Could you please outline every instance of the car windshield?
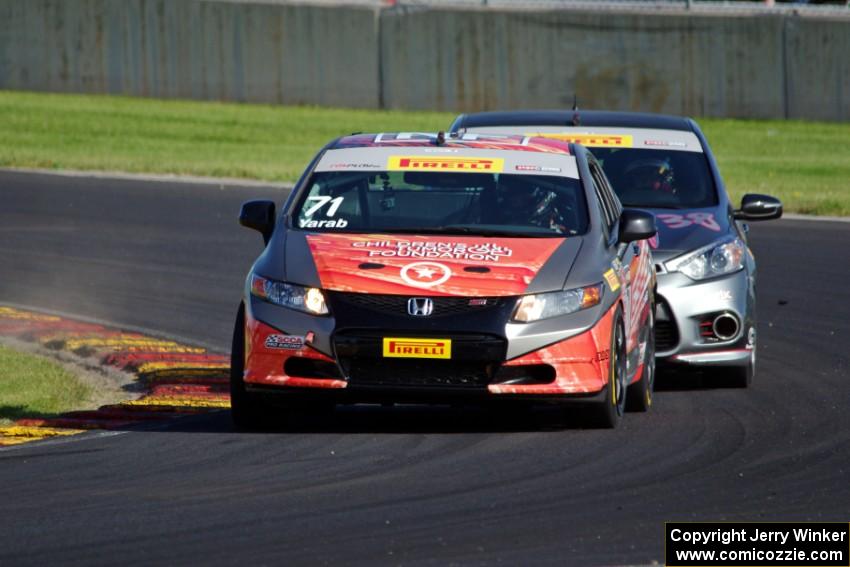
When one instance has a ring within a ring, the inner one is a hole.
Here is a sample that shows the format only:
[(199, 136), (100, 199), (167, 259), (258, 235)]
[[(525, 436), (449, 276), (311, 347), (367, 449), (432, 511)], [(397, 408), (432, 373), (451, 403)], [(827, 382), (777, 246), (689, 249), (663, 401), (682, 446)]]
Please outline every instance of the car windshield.
[(581, 183), (576, 179), (560, 176), (522, 174), (389, 171), (385, 172), (317, 172), (311, 178), (308, 189), (296, 204), (291, 215), (294, 227), (315, 232), (455, 234), (545, 237), (576, 235), (585, 233), (588, 223), (587, 208)]
[(600, 162), (611, 184), (624, 206), (680, 209), (709, 207), (718, 204), (714, 183), (705, 154), (697, 152), (639, 149), (590, 148)]

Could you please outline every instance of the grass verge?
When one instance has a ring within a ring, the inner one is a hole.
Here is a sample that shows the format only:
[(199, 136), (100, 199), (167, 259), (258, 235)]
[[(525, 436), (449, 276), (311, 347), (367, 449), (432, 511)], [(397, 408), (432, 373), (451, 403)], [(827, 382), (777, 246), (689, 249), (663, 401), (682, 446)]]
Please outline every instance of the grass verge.
[(795, 121), (757, 121), (702, 119), (700, 123), (716, 156), (723, 176), (734, 202), (739, 203), (742, 195), (747, 192), (771, 194), (782, 199), (787, 212), (821, 215), (850, 216), (850, 143), (850, 123), (826, 123)]
[[(272, 181), (294, 181), (320, 147), (338, 135), (359, 131), (433, 131), (449, 127), (454, 113), (354, 110), (117, 97), (0, 91), (0, 166), (184, 174), (248, 178)], [(703, 119), (699, 120), (715, 152), (728, 187), (736, 203), (745, 192), (763, 192), (782, 198), (788, 212), (850, 216), (850, 133), (849, 123), (826, 123)]]
[(166, 173), (248, 178), (272, 181), (294, 181), (318, 150), (334, 137), (356, 131), (427, 130), (446, 128), (452, 118), (451, 114), (392, 112), (187, 101), (0, 91), (0, 166)]
[(82, 408), (94, 393), (92, 387), (84, 383), (73, 374), (61, 366), (42, 356), (22, 352), (0, 345), (0, 424), (25, 417), (52, 417), (67, 411)]

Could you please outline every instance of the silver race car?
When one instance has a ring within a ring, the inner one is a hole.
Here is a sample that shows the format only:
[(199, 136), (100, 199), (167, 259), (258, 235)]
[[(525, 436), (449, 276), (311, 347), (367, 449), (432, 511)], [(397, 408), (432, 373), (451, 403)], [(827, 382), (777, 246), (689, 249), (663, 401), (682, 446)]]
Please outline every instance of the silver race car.
[(743, 387), (750, 385), (755, 371), (757, 338), (756, 323), (756, 264), (747, 242), (747, 226), (739, 221), (774, 220), (782, 215), (781, 201), (767, 195), (745, 194), (740, 209), (731, 205), (716, 163), (698, 124), (688, 118), (651, 114), (573, 110), (550, 111), (490, 112), (457, 116), (450, 131), (466, 135), (495, 133), (529, 135), (578, 143), (592, 149), (625, 207), (641, 207), (656, 213), (659, 234), (651, 242), (658, 280), (656, 323), (657, 358), (660, 364), (717, 369), (727, 382)]
[(358, 134), (334, 140), (317, 155), (277, 216), (273, 201), (245, 202), (239, 222), (262, 233), (267, 245), (250, 272), (234, 330), (231, 382), (232, 414), (238, 426), (252, 426), (271, 412), (285, 412), (287, 408), (366, 402), (436, 402), (510, 400), (556, 403), (579, 402), (589, 407), (598, 425), (614, 427), (627, 404), (644, 412), (651, 405), (654, 376), (653, 309), (655, 278), (648, 241), (656, 232), (654, 215), (643, 210), (623, 209), (595, 158), (581, 146), (555, 140), (516, 136), (446, 137), (442, 134)]

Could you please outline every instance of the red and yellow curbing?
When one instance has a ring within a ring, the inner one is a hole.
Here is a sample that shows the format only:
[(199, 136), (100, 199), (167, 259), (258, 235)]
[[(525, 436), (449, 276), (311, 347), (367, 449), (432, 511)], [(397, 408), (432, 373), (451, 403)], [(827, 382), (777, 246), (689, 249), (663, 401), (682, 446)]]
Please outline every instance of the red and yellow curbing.
[(57, 417), (20, 419), (8, 426), (0, 426), (0, 446), (14, 445), (52, 437), (71, 435), (94, 429), (119, 429), (143, 422), (166, 419), (216, 409), (229, 408), (228, 374), (229, 358), (224, 355), (210, 353), (203, 348), (133, 332), (126, 332), (104, 326), (26, 310), (0, 306), (0, 335), (39, 343), (49, 348), (73, 352), (81, 356), (97, 358), (101, 364), (134, 373), (142, 394), (136, 399), (101, 407), (96, 410), (72, 411)]

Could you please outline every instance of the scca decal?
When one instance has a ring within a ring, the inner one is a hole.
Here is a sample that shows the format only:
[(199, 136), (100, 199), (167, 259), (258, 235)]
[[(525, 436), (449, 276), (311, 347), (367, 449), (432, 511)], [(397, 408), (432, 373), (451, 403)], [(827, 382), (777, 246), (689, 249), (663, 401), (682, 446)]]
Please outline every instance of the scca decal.
[(388, 160), (387, 169), (391, 171), (449, 171), (472, 172), (502, 172), (504, 167), (504, 159), (498, 158), (471, 158), (428, 156), (390, 156)]
[(300, 336), (276, 334), (267, 335), (264, 346), (269, 349), (279, 349), (296, 350), (301, 349), (304, 345), (304, 337)]
[(528, 133), (526, 135), (580, 144), (587, 147), (633, 147), (633, 137), (630, 135), (604, 135), (556, 133)]

